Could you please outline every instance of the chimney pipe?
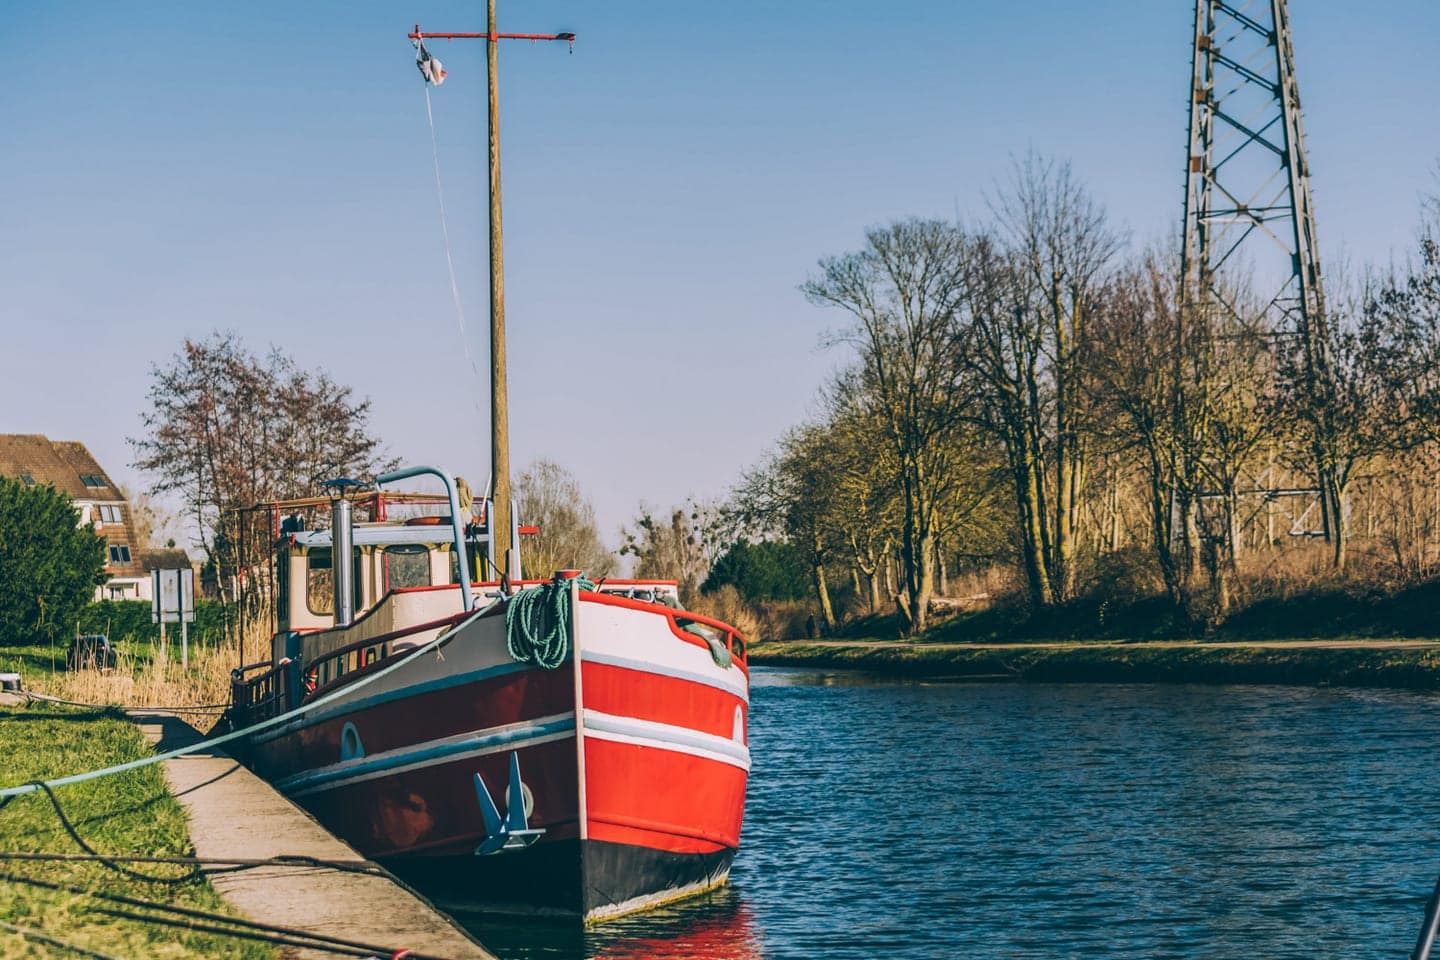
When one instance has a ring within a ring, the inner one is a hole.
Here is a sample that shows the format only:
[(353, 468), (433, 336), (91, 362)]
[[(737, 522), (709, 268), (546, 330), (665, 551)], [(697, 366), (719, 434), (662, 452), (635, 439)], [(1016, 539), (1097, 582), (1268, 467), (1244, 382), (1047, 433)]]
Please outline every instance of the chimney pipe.
[(354, 588), (352, 556), (353, 549), (352, 502), (343, 497), (332, 500), (332, 579), (334, 595), (334, 627), (347, 627), (354, 620), (353, 596)]

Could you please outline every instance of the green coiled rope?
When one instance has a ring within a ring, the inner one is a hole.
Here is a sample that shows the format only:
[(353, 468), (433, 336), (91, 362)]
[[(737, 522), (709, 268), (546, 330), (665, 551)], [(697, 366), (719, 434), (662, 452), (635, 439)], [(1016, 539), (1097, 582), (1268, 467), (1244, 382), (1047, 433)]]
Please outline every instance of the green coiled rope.
[(570, 651), (571, 639), (569, 634), (571, 583), (577, 584), (581, 590), (594, 590), (595, 584), (582, 575), (571, 579), (558, 578), (540, 585), (523, 589), (508, 599), (506, 607), (507, 650), (515, 661), (530, 663), (545, 669), (555, 669), (563, 663)]

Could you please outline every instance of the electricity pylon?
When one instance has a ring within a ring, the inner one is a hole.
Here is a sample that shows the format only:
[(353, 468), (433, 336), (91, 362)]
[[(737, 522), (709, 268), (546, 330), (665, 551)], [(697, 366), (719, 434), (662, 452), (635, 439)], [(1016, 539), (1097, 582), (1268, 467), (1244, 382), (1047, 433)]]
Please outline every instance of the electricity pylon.
[[(1303, 386), (1314, 487), (1278, 484), (1273, 469), (1250, 490), (1272, 502), (1286, 496), (1319, 497), (1322, 530), (1291, 530), (1329, 536), (1343, 509), (1332, 495), (1333, 460), (1327, 451), (1333, 385), (1312, 197), (1287, 0), (1196, 0), (1182, 269), (1182, 304), (1197, 321), (1212, 326), (1219, 317), (1274, 344), (1278, 360)], [(1236, 299), (1245, 274), (1259, 297)]]

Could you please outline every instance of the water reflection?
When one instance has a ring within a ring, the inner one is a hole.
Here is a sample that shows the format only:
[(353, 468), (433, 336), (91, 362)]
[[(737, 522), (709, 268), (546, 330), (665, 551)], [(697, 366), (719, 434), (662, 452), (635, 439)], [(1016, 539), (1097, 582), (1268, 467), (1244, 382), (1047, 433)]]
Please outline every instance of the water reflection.
[(726, 887), (682, 904), (621, 918), (583, 932), (571, 926), (470, 915), (455, 917), (503, 960), (710, 960), (760, 960), (764, 955), (752, 911), (734, 887)]

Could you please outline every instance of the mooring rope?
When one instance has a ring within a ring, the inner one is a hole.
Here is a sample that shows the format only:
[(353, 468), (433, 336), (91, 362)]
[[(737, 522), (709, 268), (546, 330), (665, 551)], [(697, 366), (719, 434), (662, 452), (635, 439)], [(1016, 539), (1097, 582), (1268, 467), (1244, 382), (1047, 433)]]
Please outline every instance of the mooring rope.
[(0, 931), (8, 932), (27, 940), (39, 943), (43, 943), (72, 953), (100, 960), (121, 960), (113, 955), (99, 952), (91, 949), (53, 936), (44, 932), (12, 924), (4, 921), (0, 921)]
[(570, 651), (571, 585), (576, 584), (583, 590), (592, 591), (596, 588), (593, 582), (581, 575), (571, 579), (558, 578), (547, 583), (521, 590), (510, 598), (506, 610), (507, 647), (512, 659), (548, 669), (555, 669), (563, 663)]
[(191, 712), (222, 712), (230, 707), (230, 703), (178, 705), (142, 705), (94, 703), (70, 700), (28, 691), (20, 691), (20, 695), (28, 699), (58, 704), (99, 709), (114, 709), (128, 711), (145, 711), (174, 713)]
[(430, 641), (416, 648), (399, 661), (317, 699), (271, 718), (223, 735), (199, 741), (187, 746), (108, 767), (44, 781), (36, 781), (0, 790), (0, 807), (11, 798), (41, 790), (83, 782), (143, 767), (216, 747), (290, 721), (301, 713), (314, 710), (351, 694), (411, 663), (502, 602), (503, 598), (498, 597), (486, 606), (474, 611), (449, 629), (442, 632)]

